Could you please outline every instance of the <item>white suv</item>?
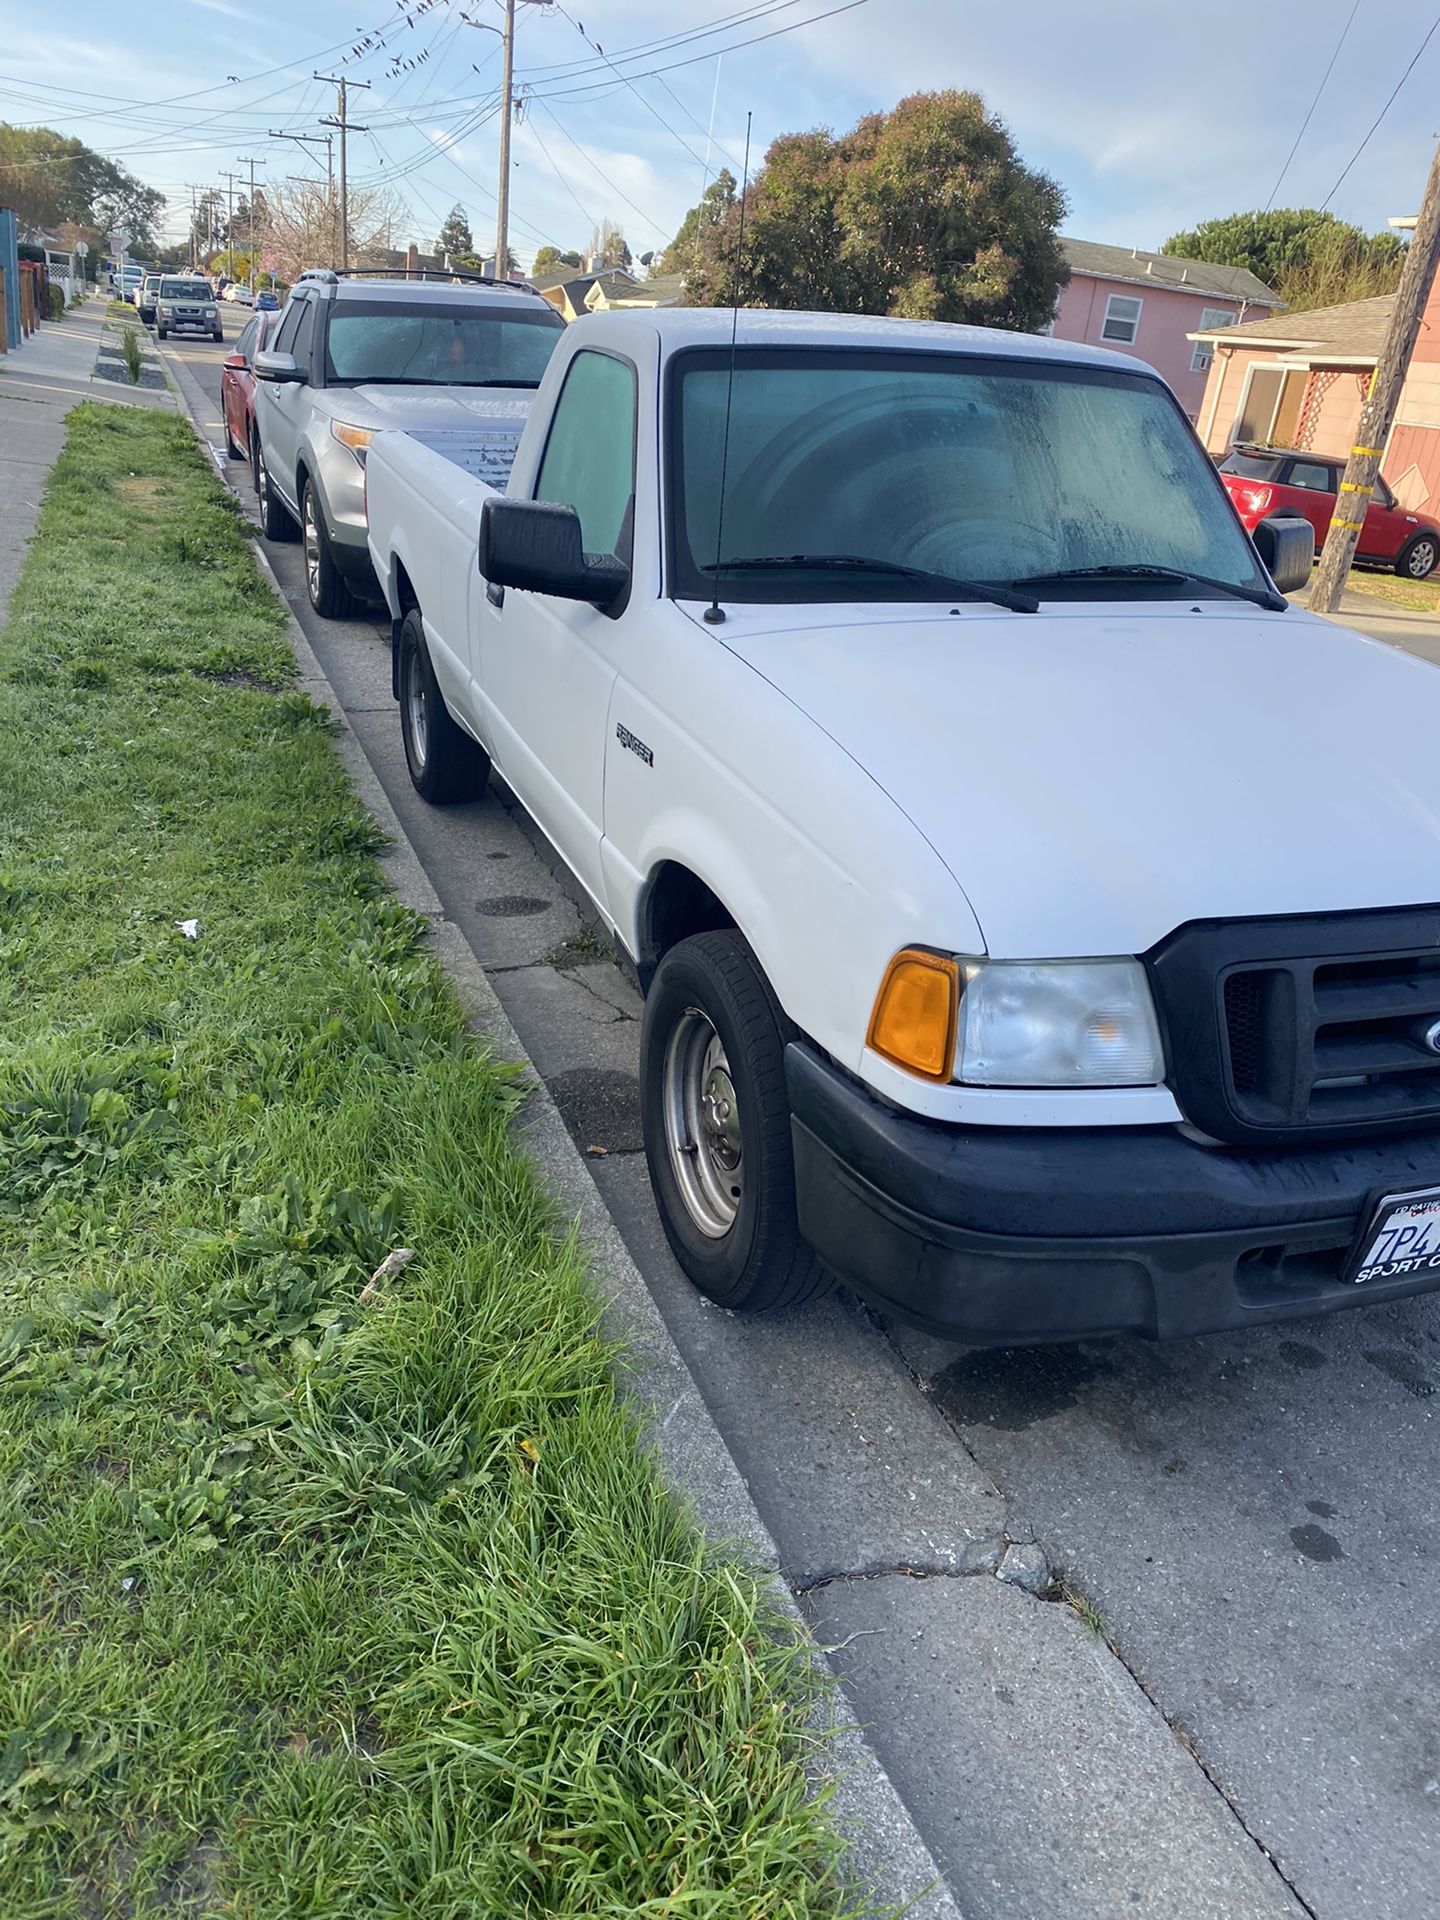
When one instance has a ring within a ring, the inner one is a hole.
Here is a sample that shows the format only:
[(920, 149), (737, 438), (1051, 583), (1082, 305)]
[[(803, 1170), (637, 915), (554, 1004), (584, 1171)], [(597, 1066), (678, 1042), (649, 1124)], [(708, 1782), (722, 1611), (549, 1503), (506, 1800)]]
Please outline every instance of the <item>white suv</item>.
[(308, 595), (317, 613), (337, 619), (354, 613), (357, 601), (381, 598), (368, 552), (364, 488), (365, 453), (375, 434), (386, 429), (443, 431), (505, 418), (521, 424), (565, 323), (554, 309), (530, 287), (457, 274), (436, 282), (367, 272), (350, 275), (315, 269), (299, 276), (270, 350), (256, 355), (254, 476), (266, 537), (286, 540), (303, 531)]

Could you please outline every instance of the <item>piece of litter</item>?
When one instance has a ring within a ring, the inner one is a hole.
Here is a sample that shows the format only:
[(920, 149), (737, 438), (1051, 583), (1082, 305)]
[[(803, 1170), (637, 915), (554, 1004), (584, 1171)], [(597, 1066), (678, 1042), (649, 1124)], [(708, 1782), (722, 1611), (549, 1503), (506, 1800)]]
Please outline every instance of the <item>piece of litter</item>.
[(415, 1256), (413, 1249), (402, 1247), (392, 1251), (374, 1271), (358, 1296), (358, 1302), (362, 1304), (374, 1297), (381, 1283), (395, 1277), (407, 1267)]
[(587, 1155), (594, 1157), (608, 1157), (608, 1149), (598, 1145), (592, 1145), (586, 1148)]
[(135, 1576), (127, 1576), (121, 1580), (122, 1591), (130, 1591), (135, 1585)]
[(188, 941), (198, 940), (200, 923), (197, 917), (175, 921), (174, 925)]

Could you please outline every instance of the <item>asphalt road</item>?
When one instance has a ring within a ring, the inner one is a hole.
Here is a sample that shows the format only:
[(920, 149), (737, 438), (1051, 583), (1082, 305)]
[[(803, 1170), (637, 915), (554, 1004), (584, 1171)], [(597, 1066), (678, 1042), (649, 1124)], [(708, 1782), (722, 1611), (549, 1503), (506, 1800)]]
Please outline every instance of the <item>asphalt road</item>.
[[(703, 1305), (670, 1262), (649, 1199), (637, 1121), (637, 996), (600, 951), (557, 863), (506, 795), (445, 812), (419, 803), (405, 775), (383, 622), (324, 623), (309, 610), (296, 546), (268, 547), (283, 588), (445, 904), (489, 969), (501, 1000), (553, 1092), (737, 1459), (853, 1702), (969, 1916), (1008, 1920), (1131, 1913), (1236, 1919), (1309, 1912), (1326, 1920), (1411, 1920), (1440, 1911), (1440, 1619), (1436, 1575), (1440, 1297), (1162, 1348), (1129, 1340), (1004, 1353), (960, 1350), (882, 1323), (843, 1294), (793, 1314), (744, 1322)], [(218, 449), (219, 346), (169, 343), (211, 402), (206, 430)], [(1080, 1607), (1034, 1598), (1005, 1577), (1034, 1575), (1038, 1550)], [(244, 469), (230, 479), (253, 514)]]

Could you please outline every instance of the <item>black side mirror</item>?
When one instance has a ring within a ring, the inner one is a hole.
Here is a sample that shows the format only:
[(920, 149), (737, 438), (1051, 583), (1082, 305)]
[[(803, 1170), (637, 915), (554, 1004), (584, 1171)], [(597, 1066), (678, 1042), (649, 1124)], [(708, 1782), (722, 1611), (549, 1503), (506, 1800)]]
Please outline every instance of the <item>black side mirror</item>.
[(1260, 557), (1276, 586), (1282, 593), (1294, 592), (1308, 585), (1315, 556), (1315, 538), (1312, 523), (1300, 514), (1275, 514), (1259, 522), (1254, 531), (1254, 542)]
[(580, 520), (573, 507), (563, 504), (492, 497), (482, 507), (478, 557), (479, 570), (492, 587), (510, 587), (593, 604), (603, 611), (610, 611), (629, 586), (629, 567), (614, 556), (587, 556), (583, 550)]

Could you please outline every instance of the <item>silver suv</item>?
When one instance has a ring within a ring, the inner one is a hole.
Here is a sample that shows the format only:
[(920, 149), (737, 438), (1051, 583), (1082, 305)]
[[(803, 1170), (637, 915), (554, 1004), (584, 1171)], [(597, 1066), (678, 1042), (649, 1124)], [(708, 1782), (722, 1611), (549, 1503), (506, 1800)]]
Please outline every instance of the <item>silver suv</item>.
[(527, 285), (450, 274), (433, 281), (366, 271), (345, 274), (313, 269), (298, 278), (270, 348), (254, 356), (256, 434), (251, 456), (264, 533), (274, 541), (304, 537), (308, 597), (320, 615), (342, 619), (381, 595), (368, 555), (363, 483), (366, 450), (376, 433), (389, 429), (442, 431), (474, 424), (477, 414), (514, 417), (518, 431), (565, 322), (554, 308)]

